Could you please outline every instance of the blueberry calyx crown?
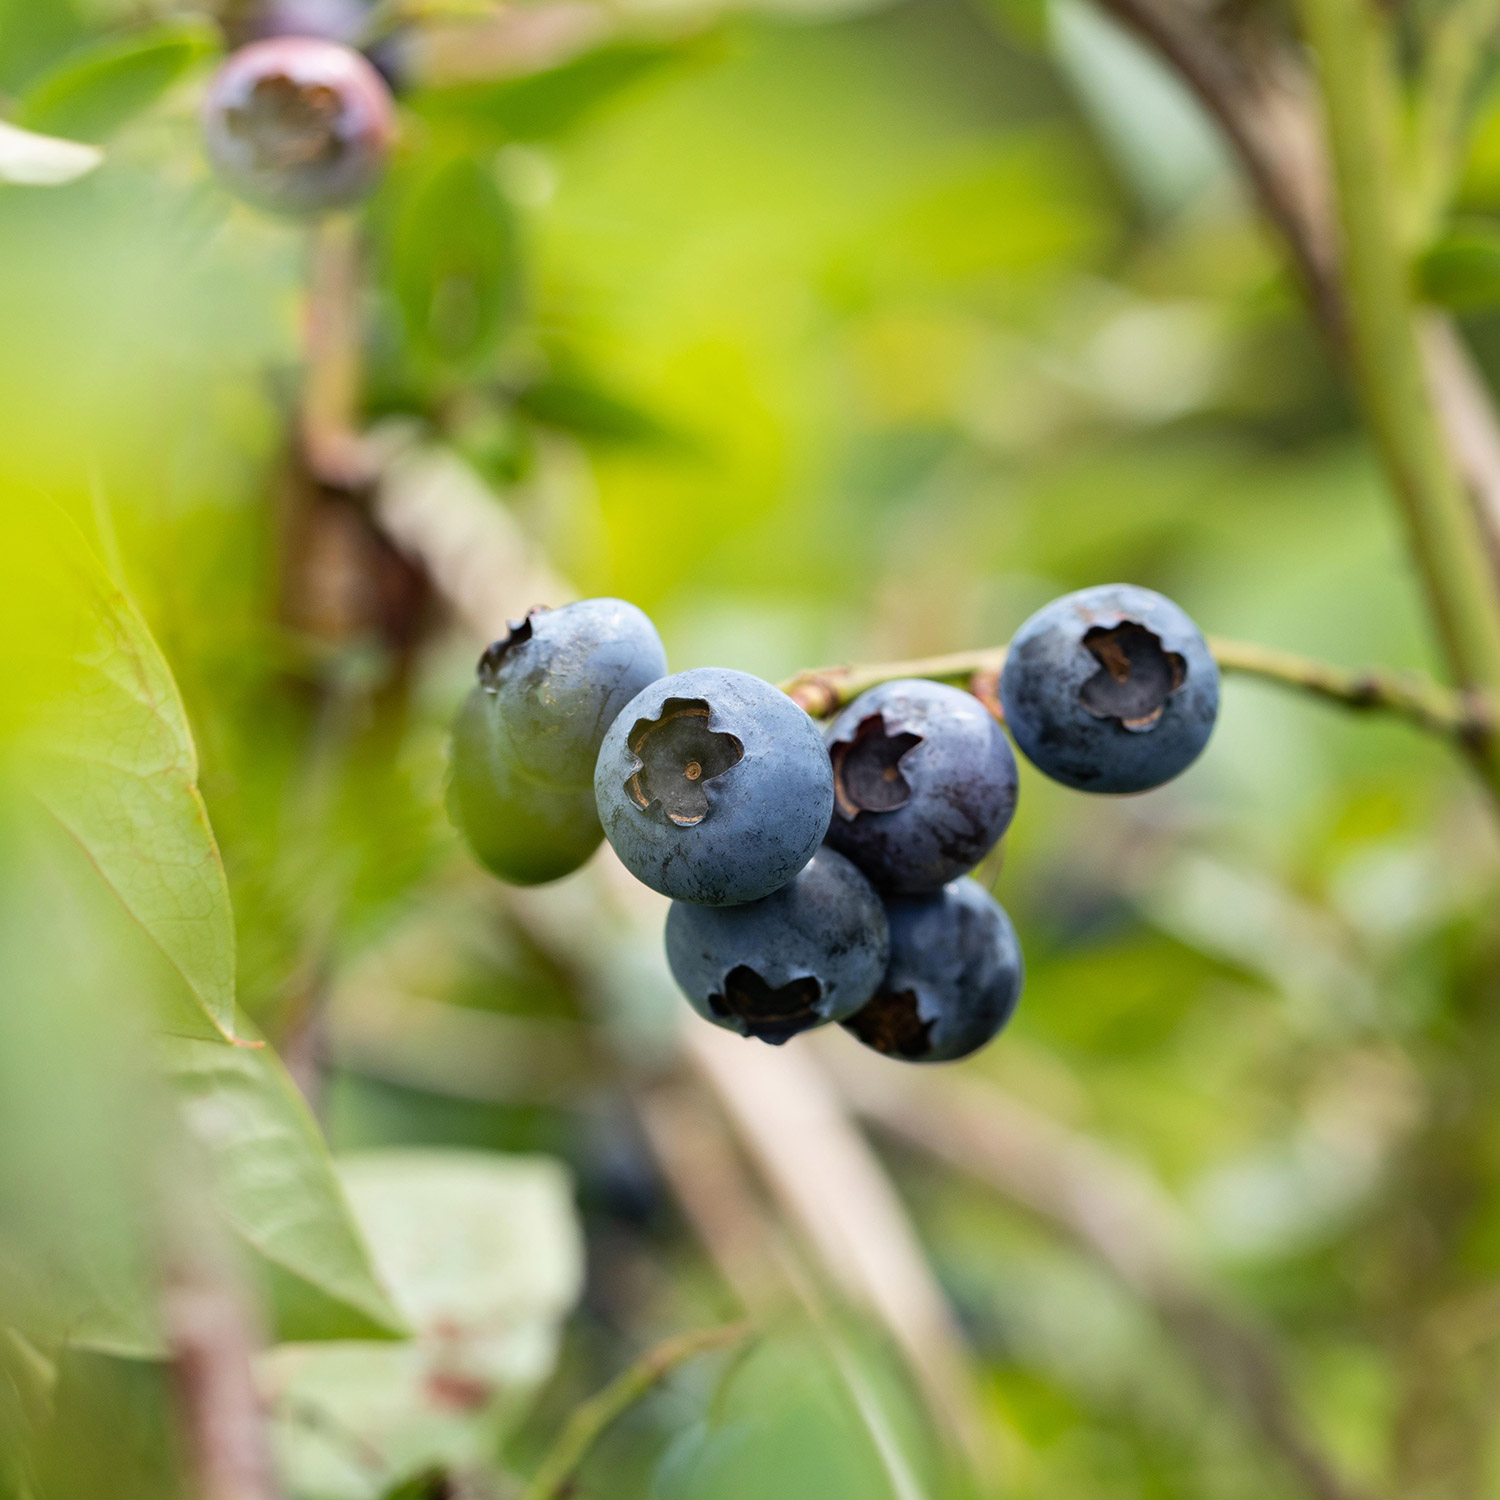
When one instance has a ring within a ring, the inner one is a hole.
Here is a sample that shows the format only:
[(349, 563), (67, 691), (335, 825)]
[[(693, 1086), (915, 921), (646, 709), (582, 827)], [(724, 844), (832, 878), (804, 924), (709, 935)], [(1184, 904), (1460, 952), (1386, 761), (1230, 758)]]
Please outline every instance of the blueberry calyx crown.
[(851, 740), (835, 741), (830, 750), (834, 776), (835, 804), (840, 816), (850, 822), (864, 812), (877, 813), (893, 811), (909, 803), (912, 790), (900, 770), (900, 761), (922, 741), (922, 736), (908, 732), (891, 733), (880, 711), (861, 720)]
[(1099, 664), (1099, 670), (1082, 685), (1077, 696), (1084, 709), (1096, 718), (1117, 720), (1126, 731), (1148, 732), (1160, 721), (1169, 700), (1186, 682), (1187, 670), (1184, 656), (1166, 650), (1157, 635), (1136, 621), (1127, 619), (1113, 627), (1094, 626), (1083, 635), (1083, 644)]
[(882, 991), (844, 1024), (861, 1042), (884, 1055), (908, 1058), (921, 1058), (929, 1051), (935, 1019), (921, 1019), (916, 991), (909, 989), (897, 992)]
[(779, 1044), (821, 1019), (817, 1007), (823, 991), (819, 980), (812, 976), (799, 977), (778, 988), (771, 986), (751, 967), (741, 964), (731, 969), (725, 976), (721, 992), (708, 995), (709, 1008), (720, 1018), (738, 1020), (744, 1036)]
[(705, 700), (668, 698), (663, 704), (659, 718), (637, 720), (626, 741), (636, 763), (625, 785), (630, 798), (643, 813), (658, 805), (667, 820), (680, 827), (696, 826), (709, 814), (709, 804), (705, 784), (737, 764), (744, 756), (743, 743), (734, 735), (709, 728), (710, 706)]
[(489, 645), (481, 656), (478, 666), (478, 674), (482, 686), (491, 691), (495, 688), (496, 680), (508, 654), (513, 650), (531, 640), (534, 632), (533, 620), (537, 617), (550, 611), (549, 606), (541, 605), (528, 610), (522, 619), (508, 622), (508, 635)]
[(256, 171), (284, 172), (332, 161), (346, 148), (337, 126), (344, 104), (337, 90), (321, 82), (302, 83), (284, 73), (274, 73), (256, 80), (246, 104), (228, 110), (226, 128), (250, 147)]

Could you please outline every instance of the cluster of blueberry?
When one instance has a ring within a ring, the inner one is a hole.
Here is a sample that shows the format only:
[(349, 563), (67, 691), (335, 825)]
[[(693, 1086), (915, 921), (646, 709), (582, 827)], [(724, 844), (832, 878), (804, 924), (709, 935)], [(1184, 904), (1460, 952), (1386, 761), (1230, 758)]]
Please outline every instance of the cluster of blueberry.
[[(1017, 805), (1016, 762), (996, 718), (969, 693), (920, 679), (874, 686), (837, 715), (824, 736), (794, 700), (749, 674), (709, 667), (670, 676), (657, 631), (636, 607), (602, 598), (530, 614), (488, 650), (455, 727), (448, 806), (479, 858), (499, 877), (527, 885), (555, 879), (580, 866), (606, 836), (633, 875), (674, 900), (666, 926), (667, 957), (679, 986), (706, 1020), (772, 1043), (835, 1020), (877, 1051), (914, 1062), (957, 1059), (987, 1043), (1011, 1016), (1022, 985), (1022, 955), (1009, 917), (968, 874), (1002, 838)], [(1159, 784), (1185, 768), (1207, 743), (1217, 709), (1218, 670), (1194, 624), (1171, 602), (1144, 589), (1109, 585), (1054, 601), (1025, 624), (1011, 645), (999, 686), (1006, 721), (1023, 753), (1047, 775), (1084, 790), (1131, 793)], [(396, 137), (395, 104), (379, 63), (352, 48), (369, 17), (357, 0), (268, 0), (257, 33), (219, 68), (203, 106), (206, 152), (229, 189), (271, 212), (309, 216), (355, 204), (375, 187)]]
[[(649, 618), (624, 601), (597, 599), (532, 612), (486, 651), (454, 730), (448, 809), (481, 862), (512, 883), (541, 883), (575, 870), (606, 836), (624, 865), (643, 883), (672, 898), (665, 941), (673, 976), (696, 1011), (712, 1023), (773, 1043), (833, 1021), (879, 1052), (908, 1061), (955, 1060), (985, 1045), (1009, 1019), (1022, 988), (1022, 954), (1006, 913), (969, 874), (1007, 831), (1017, 803), (1017, 765), (998, 721), (973, 695), (926, 679), (891, 680), (860, 695), (823, 732), (789, 696), (749, 673), (709, 667), (668, 675), (665, 653)], [(1022, 750), (1041, 771), (1073, 787), (1100, 792), (1141, 792), (1182, 772), (1205, 747), (1218, 709), (1218, 668), (1191, 619), (1152, 591), (1116, 584), (1072, 594), (1041, 609), (1015, 636), (999, 681), (1005, 719)]]

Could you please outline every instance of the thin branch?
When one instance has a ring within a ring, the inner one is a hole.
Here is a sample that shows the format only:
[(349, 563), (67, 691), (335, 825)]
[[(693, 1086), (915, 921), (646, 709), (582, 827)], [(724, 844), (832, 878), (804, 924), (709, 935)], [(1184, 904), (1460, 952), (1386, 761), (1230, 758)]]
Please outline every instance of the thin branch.
[(994, 1459), (963, 1337), (894, 1184), (811, 1054), (804, 1049), (749, 1048), (740, 1036), (696, 1021), (685, 1027), (682, 1039), (688, 1059), (713, 1090), (733, 1130), (785, 1214), (817, 1256), (831, 1280), (855, 1306), (873, 1310), (903, 1353), (946, 1439), (982, 1474), (989, 1475)]
[(222, 1273), (201, 1261), (176, 1264), (164, 1290), (163, 1309), (181, 1415), (200, 1500), (276, 1500), (278, 1491), (273, 1474), (265, 1421), (252, 1376), (252, 1357), (256, 1347), (250, 1320), (238, 1288)]
[[(1208, 643), (1223, 672), (1254, 677), (1306, 692), (1349, 709), (1385, 711), (1433, 734), (1470, 745), (1490, 735), (1495, 717), (1488, 700), (1479, 694), (1454, 691), (1418, 673), (1380, 669), (1348, 669), (1277, 648), (1212, 636)], [(870, 687), (901, 678), (925, 678), (968, 687), (995, 709), (993, 683), (1005, 660), (1005, 647), (991, 647), (963, 653), (907, 661), (813, 669), (798, 674), (781, 685), (786, 692), (814, 717), (828, 717)]]
[(686, 1333), (657, 1346), (575, 1410), (523, 1494), (522, 1500), (557, 1500), (567, 1492), (570, 1481), (604, 1431), (626, 1411), (642, 1399), (682, 1363), (701, 1354), (739, 1344), (753, 1332), (749, 1322)]
[[(1302, 0), (1300, 11), (1322, 84), (1342, 240), (1351, 372), (1371, 432), (1406, 520), (1410, 546), (1451, 672), (1461, 686), (1500, 692), (1500, 608), (1476, 512), (1464, 489), (1436, 413), (1418, 341), (1405, 236), (1397, 190), (1394, 134), (1401, 112), (1389, 19), (1364, 0)], [(1500, 756), (1480, 755), (1491, 788), (1500, 794)]]
[(361, 384), (360, 248), (358, 222), (350, 215), (335, 214), (320, 222), (311, 233), (308, 292), (304, 313), (305, 366), (299, 416), (303, 460), (316, 480), (336, 490), (358, 491), (373, 478), (371, 461), (359, 429), (359, 395)]
[(1336, 350), (1344, 341), (1344, 315), (1326, 160), (1306, 100), (1308, 92), (1293, 67), (1253, 68), (1245, 56), (1231, 48), (1203, 13), (1171, 0), (1099, 0), (1100, 6), (1138, 36), (1174, 70), (1218, 124), (1247, 175), (1262, 210), (1282, 238), (1320, 326)]

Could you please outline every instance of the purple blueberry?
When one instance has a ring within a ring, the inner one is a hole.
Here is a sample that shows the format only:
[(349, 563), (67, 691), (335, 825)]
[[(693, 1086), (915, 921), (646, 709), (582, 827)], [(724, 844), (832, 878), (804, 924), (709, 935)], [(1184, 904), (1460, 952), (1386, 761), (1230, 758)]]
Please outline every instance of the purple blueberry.
[(598, 757), (594, 788), (606, 836), (627, 868), (642, 882), (674, 899), (709, 906), (729, 906), (758, 900), (788, 883), (811, 859), (826, 832), (833, 803), (832, 769), (815, 723), (790, 698), (759, 678), (729, 669), (699, 668), (656, 681), (626, 706), (610, 728)]
[(1001, 676), (1000, 694), (1008, 726), (1026, 757), (1049, 777), (1080, 790), (1113, 793), (1143, 792), (1177, 776), (1199, 756), (1211, 735), (1219, 703), (1219, 668), (1194, 622), (1174, 603), (1149, 589), (1118, 583), (1087, 589), (1053, 601), (1025, 622), (1012, 641)]
[(480, 685), (496, 699), (498, 724), (516, 763), (534, 780), (563, 789), (592, 789), (595, 766), (604, 736), (620, 710), (648, 685), (667, 674), (665, 651), (651, 620), (635, 606), (616, 598), (581, 600), (555, 609), (535, 608), (485, 651), (478, 668)]
[(362, 37), (369, 23), (371, 6), (364, 0), (263, 0), (247, 24), (250, 34), (258, 38), (289, 36), (314, 37), (354, 47)]
[(674, 902), (666, 923), (666, 951), (673, 976), (697, 1013), (715, 1024), (778, 1045), (801, 1031), (849, 1017), (869, 1000), (884, 973), (890, 952), (886, 918), (874, 889), (848, 860), (824, 847), (791, 881), (769, 895), (741, 906), (711, 907)]
[(925, 680), (908, 679), (882, 684), (862, 694), (832, 722), (827, 737), (835, 784), (835, 811), (826, 841), (853, 861), (882, 892), (917, 895), (939, 890), (949, 881), (976, 866), (1009, 827), (1017, 800), (1017, 773), (1014, 757), (1000, 725), (978, 700), (964, 691)]
[(290, 36), (315, 37), (360, 49), (389, 85), (398, 92), (409, 74), (410, 34), (403, 28), (379, 28), (383, 34), (371, 44), (361, 47), (376, 19), (375, 0), (265, 0), (229, 28), (236, 42)]
[(890, 937), (890, 962), (877, 993), (843, 1025), (864, 1044), (888, 1056), (910, 1062), (956, 1061), (984, 1046), (1003, 1028), (1015, 1009), (1023, 984), (1023, 960), (1014, 928), (1001, 907), (974, 879), (963, 877), (932, 896), (888, 898), (885, 905)]
[(499, 706), (494, 694), (477, 685), (470, 692), (454, 724), (446, 802), (451, 820), (460, 830), (478, 860), (497, 876), (516, 885), (533, 885), (557, 879), (582, 865), (603, 840), (591, 788), (566, 789), (545, 785), (529, 777), (513, 757), (499, 719)]
[(205, 146), (212, 165), (225, 185), (239, 196), (271, 212), (311, 216), (358, 203), (376, 186), (396, 135), (395, 107), (387, 84), (364, 56), (335, 42), (305, 36), (282, 36), (251, 43), (231, 54), (211, 80), (202, 113)]

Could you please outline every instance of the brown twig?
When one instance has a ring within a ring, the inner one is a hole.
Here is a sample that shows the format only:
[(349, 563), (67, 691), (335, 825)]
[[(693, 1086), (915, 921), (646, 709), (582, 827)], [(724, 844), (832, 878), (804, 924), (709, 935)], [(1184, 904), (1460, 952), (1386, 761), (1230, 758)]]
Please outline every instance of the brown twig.
[(963, 1339), (892, 1183), (807, 1050), (749, 1048), (741, 1038), (714, 1027), (695, 1024), (686, 1028), (683, 1040), (694, 1069), (711, 1085), (731, 1124), (777, 1201), (816, 1253), (831, 1281), (856, 1305), (873, 1310), (901, 1348), (948, 1437), (984, 1473), (993, 1468), (994, 1459), (979, 1408)]
[(253, 1379), (252, 1359), (258, 1344), (248, 1306), (224, 1248), (218, 1242), (218, 1228), (192, 1207), (179, 1205), (175, 1214), (178, 1224), (173, 1252), (166, 1269), (162, 1301), (163, 1321), (195, 1493), (202, 1500), (277, 1500), (279, 1493), (274, 1477), (264, 1415)]
[[(1494, 711), (1483, 696), (1451, 690), (1418, 673), (1382, 669), (1348, 669), (1275, 647), (1211, 636), (1208, 643), (1222, 670), (1301, 690), (1349, 709), (1386, 711), (1432, 733), (1468, 744), (1489, 735), (1494, 725)], [(813, 669), (798, 674), (781, 685), (785, 691), (814, 717), (828, 717), (872, 686), (902, 678), (925, 678), (966, 686), (997, 712), (993, 684), (1007, 653), (1003, 646), (908, 661)]]
[(308, 288), (304, 314), (305, 366), (299, 411), (299, 435), (306, 467), (320, 483), (335, 489), (357, 491), (374, 477), (359, 422), (362, 337), (359, 300), (360, 256), (358, 220), (342, 214), (323, 219), (312, 231)]

